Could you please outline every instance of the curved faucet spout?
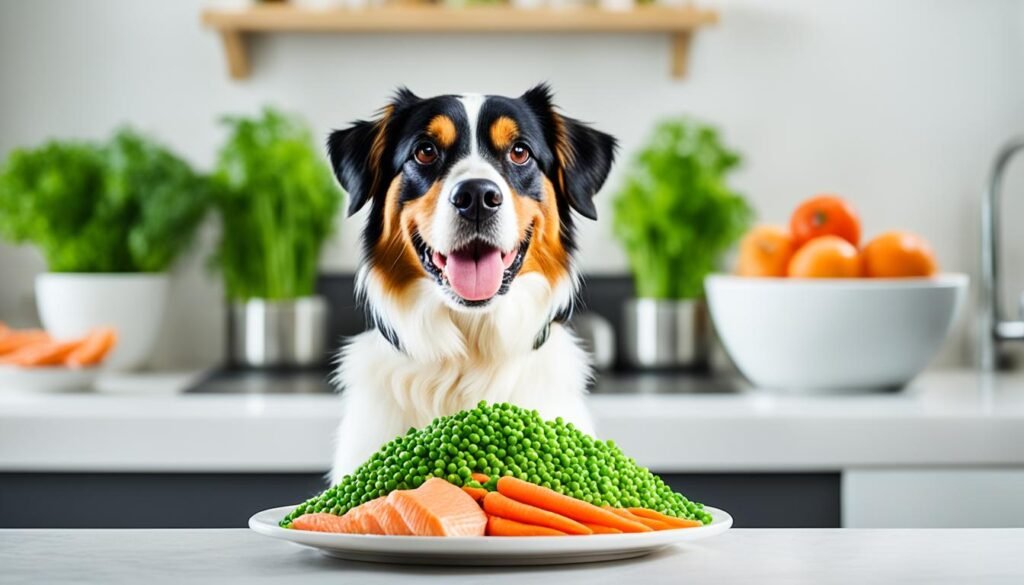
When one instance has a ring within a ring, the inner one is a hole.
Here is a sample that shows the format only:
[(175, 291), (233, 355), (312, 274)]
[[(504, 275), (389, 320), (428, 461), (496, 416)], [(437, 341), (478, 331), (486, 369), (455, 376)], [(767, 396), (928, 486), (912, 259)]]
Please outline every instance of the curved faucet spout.
[(999, 342), (1009, 340), (1024, 340), (1024, 321), (1005, 319), (1003, 314), (1001, 284), (999, 264), (1000, 231), (999, 227), (1001, 194), (1004, 174), (1009, 163), (1016, 155), (1024, 150), (1024, 137), (1019, 137), (1010, 141), (998, 152), (982, 202), (981, 251), (982, 290), (981, 299), (982, 304), (981, 319), (981, 366), (989, 370), (995, 367)]

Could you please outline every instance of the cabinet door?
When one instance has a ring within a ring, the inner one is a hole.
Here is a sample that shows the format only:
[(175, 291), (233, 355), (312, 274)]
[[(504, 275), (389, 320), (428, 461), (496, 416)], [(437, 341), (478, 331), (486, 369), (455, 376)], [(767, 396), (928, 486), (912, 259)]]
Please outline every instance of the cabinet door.
[(1024, 469), (973, 468), (965, 469), (937, 469), (864, 469), (850, 470), (843, 473), (842, 492), (843, 526), (850, 528), (957, 528), (1024, 527)]

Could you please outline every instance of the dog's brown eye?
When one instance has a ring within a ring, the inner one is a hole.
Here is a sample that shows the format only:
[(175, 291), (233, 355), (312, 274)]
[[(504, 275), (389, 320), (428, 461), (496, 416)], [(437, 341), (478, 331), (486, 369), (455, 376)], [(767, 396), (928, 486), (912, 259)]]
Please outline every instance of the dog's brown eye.
[(515, 143), (509, 151), (509, 160), (513, 163), (519, 165), (524, 165), (530, 160), (530, 152), (527, 146), (522, 143)]
[(429, 165), (435, 162), (438, 157), (438, 151), (434, 144), (425, 141), (419, 143), (416, 147), (414, 154), (414, 157), (417, 162), (422, 165)]

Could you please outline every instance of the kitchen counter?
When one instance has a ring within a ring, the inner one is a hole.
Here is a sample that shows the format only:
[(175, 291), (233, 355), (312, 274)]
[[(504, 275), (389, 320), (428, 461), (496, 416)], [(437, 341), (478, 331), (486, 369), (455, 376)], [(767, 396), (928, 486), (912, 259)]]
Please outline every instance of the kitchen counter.
[[(902, 393), (850, 396), (812, 396), (749, 390), (733, 393), (594, 393), (588, 399), (600, 434), (615, 441), (642, 465), (664, 472), (729, 471), (833, 471), (851, 467), (944, 466), (1024, 466), (1024, 375), (987, 376), (964, 370), (929, 372)], [(181, 394), (199, 374), (126, 375), (105, 380), (99, 392), (76, 394), (0, 394), (0, 471), (59, 472), (89, 471), (168, 472), (323, 472), (330, 466), (334, 433), (342, 407), (338, 395), (239, 395)], [(646, 383), (614, 380), (608, 384), (634, 384), (642, 391)], [(665, 380), (653, 385), (664, 391)]]
[(487, 582), (496, 585), (504, 583), (556, 582), (561, 585), (607, 583), (711, 583), (722, 585), (745, 583), (811, 583), (817, 585), (856, 583), (1007, 584), (1024, 582), (1024, 566), (1019, 553), (1024, 549), (1024, 529), (984, 530), (733, 530), (721, 536), (632, 560), (557, 567), (465, 568), (383, 565), (342, 561), (241, 529), (223, 530), (0, 530), (0, 583), (221, 583), (347, 583), (410, 584), (443, 581), (448, 584)]

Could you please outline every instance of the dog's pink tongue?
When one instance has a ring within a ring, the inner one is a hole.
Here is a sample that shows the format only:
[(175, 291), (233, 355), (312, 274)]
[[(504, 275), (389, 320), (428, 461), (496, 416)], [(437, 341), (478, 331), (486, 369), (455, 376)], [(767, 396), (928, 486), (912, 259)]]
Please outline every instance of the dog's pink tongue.
[(485, 247), (475, 251), (471, 248), (452, 252), (448, 257), (445, 269), (449, 282), (454, 292), (464, 299), (471, 301), (485, 300), (494, 296), (501, 286), (504, 267), (500, 251), (495, 248)]

